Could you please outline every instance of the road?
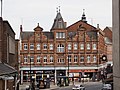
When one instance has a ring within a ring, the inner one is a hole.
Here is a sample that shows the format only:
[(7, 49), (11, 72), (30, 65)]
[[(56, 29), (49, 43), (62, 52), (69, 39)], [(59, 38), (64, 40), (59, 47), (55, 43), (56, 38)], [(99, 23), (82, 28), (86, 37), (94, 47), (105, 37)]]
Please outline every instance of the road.
[[(83, 84), (86, 89), (84, 90), (101, 90), (102, 88), (102, 83), (98, 82), (88, 82)], [(69, 87), (62, 87), (56, 90), (72, 90), (72, 86), (67, 86)]]

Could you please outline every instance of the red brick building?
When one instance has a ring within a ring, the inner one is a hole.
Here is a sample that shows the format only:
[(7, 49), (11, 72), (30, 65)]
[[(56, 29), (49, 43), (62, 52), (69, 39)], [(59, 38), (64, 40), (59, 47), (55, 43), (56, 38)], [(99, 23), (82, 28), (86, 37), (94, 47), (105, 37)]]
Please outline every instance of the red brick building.
[(72, 77), (80, 77), (84, 74), (90, 77), (91, 78), (96, 75), (99, 68), (99, 66), (102, 62), (100, 61), (100, 57), (104, 54), (106, 54), (105, 49), (106, 51), (106, 48), (104, 40), (104, 33), (100, 29), (98, 26), (97, 28), (87, 23), (86, 18), (84, 12), (81, 19), (81, 20), (78, 21), (67, 27), (65, 22), (64, 21), (60, 12), (57, 12), (57, 14), (52, 27), (49, 32), (45, 32), (42, 27), (38, 24), (38, 26), (33, 30), (35, 31), (23, 31), (22, 27), (21, 25), (20, 40), (20, 53), (21, 69), (20, 67), (21, 75), (21, 83), (24, 81), (29, 81), (30, 79), (30, 69), (32, 77), (36, 79), (45, 78), (48, 76), (56, 81), (56, 78), (61, 75), (63, 76), (67, 76), (69, 71), (69, 76)]
[[(15, 87), (12, 86), (15, 86), (16, 80), (16, 76), (17, 70), (15, 70), (15, 68), (17, 64), (17, 62), (15, 58), (15, 33), (12, 28), (8, 21), (7, 20), (3, 20), (0, 16), (0, 90), (7, 90), (7, 89), (11, 90), (15, 90)], [(18, 50), (17, 51), (18, 53)]]
[(107, 55), (107, 61), (108, 59), (107, 63), (109, 64), (113, 64), (112, 55), (112, 28), (110, 27), (106, 27), (103, 31), (105, 34), (105, 42), (107, 49), (106, 47), (107, 51), (106, 49), (107, 53), (106, 51)]

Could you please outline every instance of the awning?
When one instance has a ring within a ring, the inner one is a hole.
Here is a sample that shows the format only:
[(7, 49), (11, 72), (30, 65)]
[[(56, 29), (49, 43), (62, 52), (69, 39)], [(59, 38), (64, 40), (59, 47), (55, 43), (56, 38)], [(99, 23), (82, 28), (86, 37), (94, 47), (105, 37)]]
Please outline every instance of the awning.
[(69, 70), (70, 73), (74, 73), (85, 72), (97, 72), (93, 69), (89, 69), (91, 70)]
[(6, 75), (10, 75), (18, 72), (16, 71), (18, 70), (16, 70), (11, 66), (7, 64), (3, 63), (0, 63), (0, 76)]

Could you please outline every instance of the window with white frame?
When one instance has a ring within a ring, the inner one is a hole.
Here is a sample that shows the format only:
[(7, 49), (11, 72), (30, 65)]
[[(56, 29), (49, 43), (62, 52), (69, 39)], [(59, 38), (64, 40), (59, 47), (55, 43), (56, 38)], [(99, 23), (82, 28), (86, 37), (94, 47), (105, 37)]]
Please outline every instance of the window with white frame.
[(58, 63), (64, 63), (64, 59), (62, 58), (58, 58)]
[(24, 50), (27, 50), (28, 48), (28, 44), (24, 44)]
[(34, 63), (34, 56), (30, 56), (30, 63)]
[(84, 61), (84, 56), (80, 56), (80, 62), (83, 63)]
[(90, 63), (90, 55), (88, 55), (87, 58), (87, 63)]
[(96, 56), (93, 56), (93, 62), (95, 63), (97, 60)]
[(40, 44), (37, 44), (37, 50), (40, 50)]
[(78, 48), (78, 46), (76, 42), (74, 45), (74, 50), (77, 50)]
[(93, 46), (93, 50), (96, 50), (97, 48), (97, 46), (94, 42)]
[(53, 44), (50, 44), (50, 50), (53, 50)]
[(90, 44), (87, 44), (87, 50), (90, 50)]
[(37, 56), (37, 63), (40, 63), (40, 56)]
[(65, 38), (65, 33), (63, 32), (57, 32), (56, 34), (56, 38)]
[(30, 44), (30, 50), (34, 50), (34, 44)]
[(81, 50), (84, 50), (84, 44), (81, 44), (80, 47)]
[(47, 44), (44, 44), (43, 47), (44, 50), (47, 50)]
[(53, 59), (54, 60), (53, 56), (50, 56), (50, 63), (53, 63)]
[(47, 63), (47, 56), (44, 56), (44, 63)]
[(78, 56), (76, 55), (74, 55), (74, 63), (77, 63), (78, 61)]
[(57, 52), (64, 52), (64, 46), (65, 45), (59, 44), (57, 48)]
[(27, 63), (28, 61), (28, 60), (27, 56), (24, 56), (24, 63)]
[(67, 58), (69, 63), (71, 63), (71, 55), (67, 55), (69, 56)]
[(68, 50), (71, 50), (71, 46), (72, 48), (71, 44), (68, 44)]

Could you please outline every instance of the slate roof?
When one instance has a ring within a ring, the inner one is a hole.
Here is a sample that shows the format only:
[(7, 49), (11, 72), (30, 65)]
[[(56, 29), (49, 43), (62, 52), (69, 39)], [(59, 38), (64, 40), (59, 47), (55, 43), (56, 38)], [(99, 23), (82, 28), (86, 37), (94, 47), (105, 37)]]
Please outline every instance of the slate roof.
[(88, 31), (87, 34), (90, 38), (97, 39), (97, 31)]
[(47, 36), (48, 39), (54, 39), (54, 35), (53, 32), (43, 32), (44, 35)]
[(54, 22), (53, 25), (51, 29), (65, 29), (66, 28), (65, 23), (62, 17), (60, 12), (58, 12), (55, 19), (54, 18)]
[(17, 72), (17, 70), (16, 70), (12, 67), (9, 65), (4, 63), (0, 63), (0, 76), (3, 75), (7, 75), (5, 74), (9, 75), (7, 74), (12, 74)]
[(21, 32), (21, 38), (22, 40), (27, 39), (33, 35), (34, 35), (34, 32)]

